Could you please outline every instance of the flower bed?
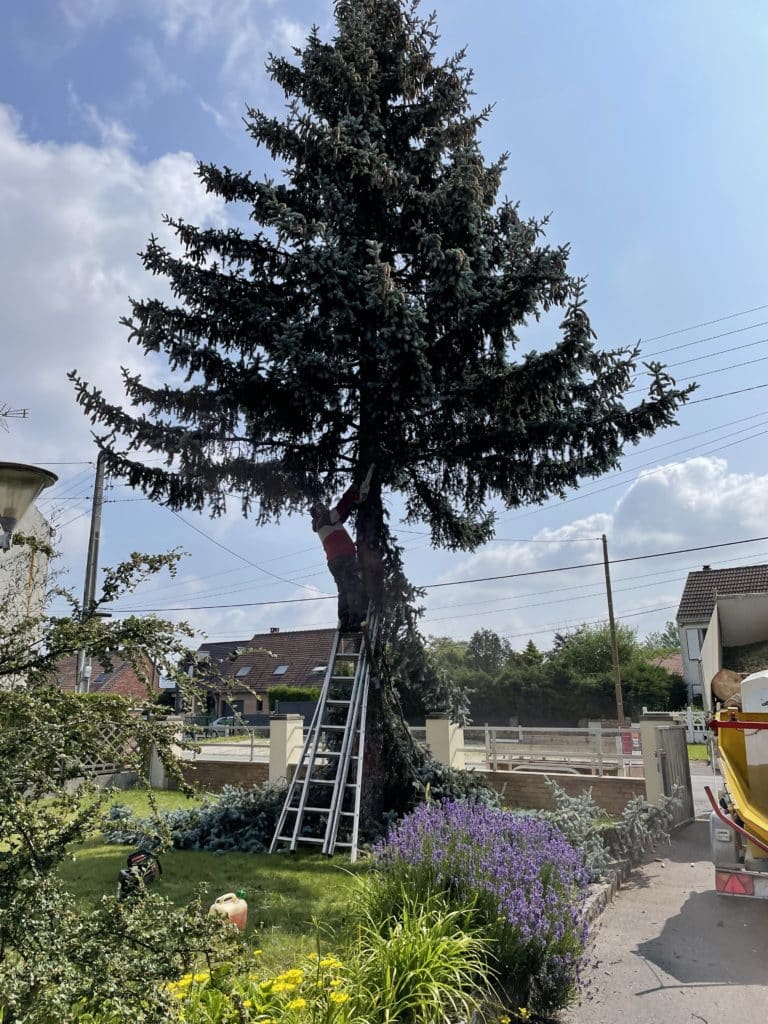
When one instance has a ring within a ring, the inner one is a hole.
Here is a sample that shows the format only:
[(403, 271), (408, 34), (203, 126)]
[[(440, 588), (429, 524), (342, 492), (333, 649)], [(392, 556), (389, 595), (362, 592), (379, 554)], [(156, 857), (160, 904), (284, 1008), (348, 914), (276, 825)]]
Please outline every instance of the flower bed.
[(566, 1005), (574, 996), (587, 935), (581, 912), (590, 882), (581, 856), (554, 825), (538, 818), (491, 809), (474, 803), (423, 804), (392, 827), (387, 840), (375, 850), (379, 872), (372, 889), (371, 914), (393, 914), (405, 893), (426, 899), (438, 893), (448, 906), (463, 911), (467, 928), (488, 939), (493, 970), (509, 1005), (529, 1007), (539, 1013), (550, 1013)]

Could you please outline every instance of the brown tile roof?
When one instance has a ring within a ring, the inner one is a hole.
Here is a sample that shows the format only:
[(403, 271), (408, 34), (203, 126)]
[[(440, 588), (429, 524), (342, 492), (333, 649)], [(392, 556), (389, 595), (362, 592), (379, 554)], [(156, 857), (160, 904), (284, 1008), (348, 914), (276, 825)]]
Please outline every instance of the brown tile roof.
[[(231, 644), (231, 649), (239, 648), (242, 652), (233, 662), (219, 663), (222, 675), (233, 688), (241, 685), (251, 691), (265, 691), (276, 685), (296, 686), (319, 685), (322, 681), (322, 675), (311, 672), (319, 665), (325, 665), (329, 656), (334, 630), (328, 628), (256, 634), (249, 640)], [(287, 665), (283, 672), (276, 674), (276, 668)]]
[(701, 570), (689, 573), (686, 582), (677, 615), (677, 622), (708, 620), (714, 608), (716, 595), (726, 595), (760, 593), (768, 593), (768, 565), (757, 565), (713, 570), (706, 567)]
[[(141, 700), (148, 699), (147, 686), (139, 679), (130, 663), (116, 656), (112, 663), (112, 669), (108, 672), (103, 665), (94, 659), (92, 664), (90, 692), (116, 693)], [(62, 690), (72, 692), (76, 691), (77, 664), (78, 655), (70, 655), (60, 660), (56, 667), (56, 681)], [(159, 674), (156, 672), (153, 690), (159, 692)], [(152, 665), (148, 661), (147, 670), (151, 677)]]
[(652, 662), (655, 666), (660, 667), (673, 674), (683, 676), (682, 654), (669, 654), (671, 655), (662, 656), (652, 659)]

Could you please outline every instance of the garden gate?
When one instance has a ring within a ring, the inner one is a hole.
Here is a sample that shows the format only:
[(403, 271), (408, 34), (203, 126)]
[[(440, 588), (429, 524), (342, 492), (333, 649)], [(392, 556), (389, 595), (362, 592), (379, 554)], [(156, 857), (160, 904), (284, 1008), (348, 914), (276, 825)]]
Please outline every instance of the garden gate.
[(674, 812), (674, 827), (694, 820), (694, 808), (687, 745), (686, 728), (681, 725), (659, 725), (656, 730), (658, 742), (657, 749), (664, 796), (678, 795), (679, 803)]

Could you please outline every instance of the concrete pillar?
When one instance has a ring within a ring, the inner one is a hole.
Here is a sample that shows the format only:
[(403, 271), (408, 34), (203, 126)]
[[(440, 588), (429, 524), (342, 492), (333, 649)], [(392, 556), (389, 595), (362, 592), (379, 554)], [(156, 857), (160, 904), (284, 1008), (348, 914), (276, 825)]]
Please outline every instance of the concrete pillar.
[(296, 765), (299, 761), (303, 744), (303, 716), (295, 714), (276, 714), (270, 716), (269, 765), (269, 781), (274, 782), (281, 779), (290, 780), (289, 765)]
[(452, 768), (461, 769), (465, 768), (464, 739), (463, 728), (455, 723), (451, 723), (448, 714), (427, 716), (426, 723), (426, 744), (435, 760)]
[[(151, 788), (164, 790), (169, 788), (168, 775), (154, 745), (150, 753), (149, 776)], [(177, 760), (181, 758), (182, 751), (181, 747), (177, 745), (183, 741), (183, 718), (179, 716), (169, 716), (167, 722), (176, 725), (174, 737), (175, 742), (171, 744), (171, 753)]]
[(657, 728), (659, 725), (674, 724), (674, 720), (671, 714), (663, 712), (650, 712), (643, 715), (640, 722), (641, 743), (646, 785), (646, 799), (649, 803), (660, 806), (664, 794)]

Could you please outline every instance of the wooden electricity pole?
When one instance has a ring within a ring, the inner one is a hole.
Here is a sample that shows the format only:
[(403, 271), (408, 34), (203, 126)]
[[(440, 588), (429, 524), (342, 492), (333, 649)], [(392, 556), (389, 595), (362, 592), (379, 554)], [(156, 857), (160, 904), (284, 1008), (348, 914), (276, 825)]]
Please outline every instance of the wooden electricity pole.
[(613, 604), (607, 541), (607, 537), (603, 534), (602, 539), (604, 567), (610, 630), (611, 650), (615, 689), (615, 696), (617, 717), (619, 728), (624, 726), (623, 698), (616, 629)]
[[(97, 569), (104, 487), (105, 465), (105, 454), (100, 451), (97, 461), (92, 505), (89, 542), (87, 556), (81, 619), (83, 623), (93, 616), (96, 587)], [(90, 688), (90, 678), (88, 660), (85, 650), (81, 650), (78, 655), (77, 674), (77, 687), (79, 692), (88, 692)]]

